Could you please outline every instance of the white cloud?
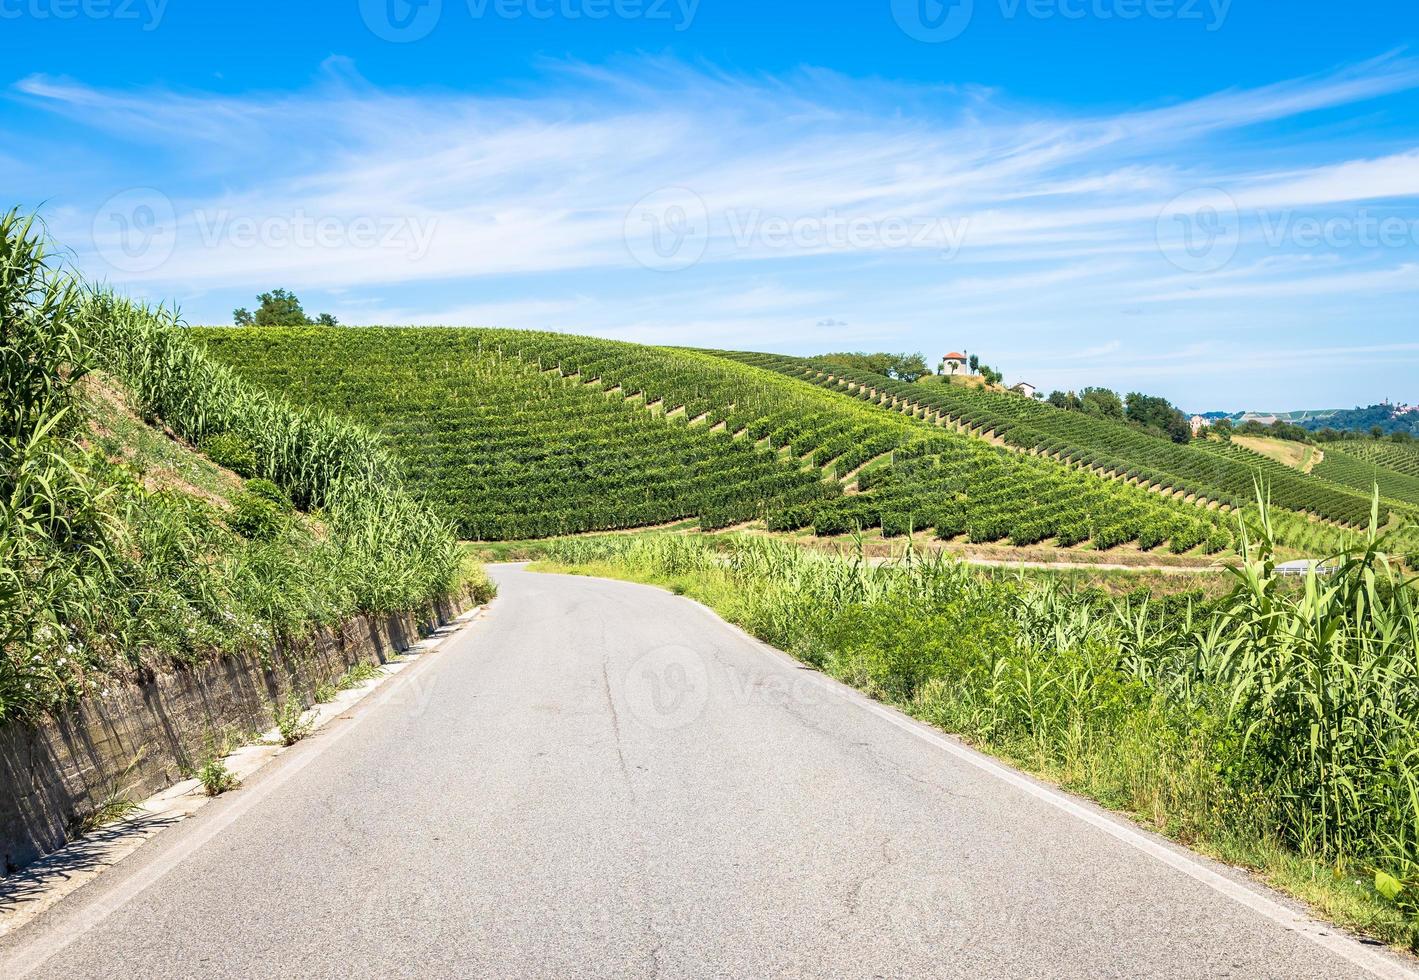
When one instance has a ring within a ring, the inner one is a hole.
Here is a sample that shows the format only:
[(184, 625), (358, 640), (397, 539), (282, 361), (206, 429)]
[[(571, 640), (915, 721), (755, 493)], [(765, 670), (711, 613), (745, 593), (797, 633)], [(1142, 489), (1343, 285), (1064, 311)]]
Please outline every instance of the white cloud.
[[(0, 161), (19, 191), (47, 199), (51, 229), (86, 271), (129, 288), (204, 297), (214, 319), (228, 299), (279, 283), (330, 294), (319, 306), (353, 322), (463, 322), (566, 329), (672, 342), (782, 348), (839, 339), (860, 348), (876, 337), (894, 348), (950, 343), (1056, 351), (1027, 368), (1045, 383), (1079, 348), (1145, 370), (1170, 370), (1129, 355), (1192, 318), (1206, 330), (1285, 313), (1312, 324), (1320, 301), (1385, 304), (1415, 292), (1419, 249), (1305, 249), (1258, 234), (1258, 216), (1374, 206), (1409, 214), (1419, 202), (1419, 133), (1373, 145), (1305, 128), (1316, 110), (1372, 111), (1369, 101), (1419, 88), (1419, 60), (1389, 56), (1327, 74), (1109, 115), (1080, 116), (1014, 104), (988, 89), (871, 84), (816, 70), (781, 78), (750, 78), (658, 60), (556, 66), (530, 95), (381, 91), (336, 57), (302, 93), (225, 95), (158, 90), (111, 91), (38, 75), (17, 83), (13, 97), (93, 131), (85, 151), (101, 156), (108, 184)], [(1227, 191), (1245, 215), (1238, 257), (1205, 276), (1170, 265), (1157, 243), (1159, 215), (1176, 194), (1213, 185)], [(174, 205), (176, 246), (165, 263), (108, 264), (127, 225), (94, 223), (109, 196), (140, 185), (157, 187)], [(672, 185), (695, 192), (686, 219), (705, 255), (695, 267), (674, 273), (650, 272), (637, 263), (651, 227), (635, 223), (627, 245), (627, 215), (645, 195)], [(902, 243), (889, 232), (898, 224), (912, 236), (935, 227), (960, 241)], [(1284, 124), (1307, 138), (1287, 142), (1250, 137), (1260, 125)], [(58, 160), (78, 149), (54, 135), (36, 153)], [(329, 235), (300, 238), (299, 227), (323, 222)], [(833, 238), (838, 227), (862, 232), (844, 245)]]

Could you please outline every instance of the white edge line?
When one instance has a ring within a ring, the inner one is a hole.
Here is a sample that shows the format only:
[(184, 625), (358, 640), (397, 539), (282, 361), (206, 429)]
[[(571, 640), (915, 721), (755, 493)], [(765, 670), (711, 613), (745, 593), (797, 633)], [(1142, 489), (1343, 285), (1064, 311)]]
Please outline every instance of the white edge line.
[[(346, 724), (332, 727), (328, 735), (310, 740), (299, 758), (290, 759), (251, 789), (237, 790), (231, 802), (183, 841), (60, 925), (64, 927), (61, 934), (41, 934), (29, 942), (20, 944), (4, 961), (8, 976), (19, 978), (28, 975), (169, 873), (193, 853), (205, 845), (291, 780), (310, 764), (357, 729), (409, 681), (430, 658), (421, 655), (408, 668), (392, 676), (388, 684), (375, 689), (369, 696), (346, 709), (358, 711)], [(474, 615), (487, 606), (472, 608), (451, 622), (460, 625), (429, 653), (446, 651), (450, 641), (462, 638), (470, 625), (483, 620)], [(109, 869), (121, 866), (121, 861)]]
[(892, 708), (875, 701), (755, 637), (696, 600), (685, 598), (718, 624), (729, 627), (762, 654), (799, 669), (806, 669), (815, 684), (882, 718), (902, 730), (985, 773), (1107, 833), (1115, 839), (1196, 880), (1224, 896), (1384, 980), (1415, 980), (1419, 973), (1383, 947), (1374, 948), (1339, 932), (1337, 927), (1321, 922), (1222, 874), (1195, 858), (1117, 819), (1082, 804), (1061, 791), (1045, 786), (1017, 771)]

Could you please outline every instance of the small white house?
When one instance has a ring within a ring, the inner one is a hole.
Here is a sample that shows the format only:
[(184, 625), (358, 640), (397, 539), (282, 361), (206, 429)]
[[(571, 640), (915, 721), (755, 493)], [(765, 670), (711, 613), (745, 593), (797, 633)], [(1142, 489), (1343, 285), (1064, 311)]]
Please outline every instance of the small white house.
[(1198, 436), (1203, 430), (1209, 428), (1211, 424), (1209, 420), (1199, 415), (1194, 415), (1190, 421), (1191, 430), (1194, 437)]
[(944, 356), (938, 372), (943, 375), (955, 375), (963, 372), (967, 364), (967, 358), (963, 353), (953, 352)]
[(1028, 398), (1034, 398), (1037, 390), (1036, 386), (1022, 381), (1011, 387), (1011, 391), (1021, 394)]

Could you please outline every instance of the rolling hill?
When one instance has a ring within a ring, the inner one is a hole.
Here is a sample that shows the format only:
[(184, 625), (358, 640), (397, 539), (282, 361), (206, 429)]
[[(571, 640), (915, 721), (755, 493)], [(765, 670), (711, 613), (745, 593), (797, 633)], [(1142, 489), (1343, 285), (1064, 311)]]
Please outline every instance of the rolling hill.
[(808, 529), (823, 537), (876, 527), (885, 537), (930, 529), (942, 540), (1102, 549), (1124, 545), (1204, 556), (1236, 547), (1237, 523), (1227, 509), (1246, 509), (1258, 475), (1271, 484), (1283, 538), (1296, 551), (1330, 551), (1369, 516), (1370, 499), (1352, 488), (1309, 477), (1244, 449), (1180, 447), (1124, 426), (1105, 426), (1010, 395), (832, 376), (801, 359), (647, 346), (553, 333), (468, 328), (205, 328), (192, 331), (209, 352), (256, 386), (359, 421), (373, 429), (436, 509), (472, 540), (500, 540), (651, 526), (692, 518), (708, 529), (757, 520), (775, 532)]
[(880, 526), (888, 534), (932, 527), (940, 537), (1025, 544), (1051, 539), (1067, 544), (1168, 546), (1177, 553), (1228, 548), (1232, 535), (1221, 515), (1001, 448), (921, 420), (881, 411), (811, 384), (703, 352), (666, 349), (546, 333), (469, 329), (204, 329), (195, 336), (246, 379), (296, 400), (359, 419), (381, 432), (387, 446), (404, 460), (407, 478), (426, 487), (432, 502), (470, 538), (488, 540), (645, 526), (695, 516), (707, 528), (758, 518), (779, 531), (809, 526), (822, 535)]
[(1353, 527), (1363, 527), (1369, 519), (1371, 499), (1355, 490), (1311, 479), (1278, 462), (1236, 446), (1216, 444), (1210, 447), (1180, 445), (1125, 424), (1066, 411), (1011, 393), (947, 385), (923, 385), (896, 381), (866, 372), (842, 369), (800, 358), (760, 354), (732, 354), (727, 356), (820, 386), (846, 391), (866, 401), (922, 416), (930, 416), (1000, 440), (1012, 446), (1102, 472), (1235, 507), (1245, 507), (1252, 501), (1258, 475), (1270, 485), (1272, 500), (1280, 506)]

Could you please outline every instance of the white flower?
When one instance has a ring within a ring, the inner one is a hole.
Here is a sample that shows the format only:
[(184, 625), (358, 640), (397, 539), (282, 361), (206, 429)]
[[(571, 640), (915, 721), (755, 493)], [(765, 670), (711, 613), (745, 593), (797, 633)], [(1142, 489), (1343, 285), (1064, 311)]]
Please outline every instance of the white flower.
[(60, 658), (57, 662), (57, 667), (63, 667), (67, 662), (67, 658)]

